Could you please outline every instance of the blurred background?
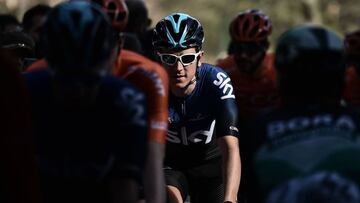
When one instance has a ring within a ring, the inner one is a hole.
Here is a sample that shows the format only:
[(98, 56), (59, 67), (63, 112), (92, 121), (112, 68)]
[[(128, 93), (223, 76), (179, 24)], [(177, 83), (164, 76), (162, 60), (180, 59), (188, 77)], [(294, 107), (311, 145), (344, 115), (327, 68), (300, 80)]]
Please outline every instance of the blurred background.
[[(204, 48), (206, 52), (206, 60), (213, 63), (216, 59), (225, 55), (229, 40), (228, 31), (228, 25), (231, 20), (238, 12), (251, 8), (259, 8), (269, 15), (273, 23), (273, 33), (271, 37), (272, 46), (283, 31), (294, 25), (304, 23), (313, 23), (325, 25), (337, 31), (341, 36), (348, 32), (360, 28), (360, 0), (144, 0), (149, 10), (149, 15), (152, 20), (152, 26), (164, 16), (173, 12), (185, 12), (197, 18), (203, 24), (205, 31), (205, 43)], [(20, 21), (24, 13), (30, 7), (40, 3), (54, 5), (64, 0), (0, 0), (0, 14), (9, 13), (14, 14)]]

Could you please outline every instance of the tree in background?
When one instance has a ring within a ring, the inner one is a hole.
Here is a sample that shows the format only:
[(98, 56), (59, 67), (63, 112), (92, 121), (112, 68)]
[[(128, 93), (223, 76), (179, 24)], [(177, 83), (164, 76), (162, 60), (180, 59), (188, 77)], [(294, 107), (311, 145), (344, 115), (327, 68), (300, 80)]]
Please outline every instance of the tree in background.
[[(282, 32), (295, 25), (308, 22), (310, 23), (323, 24), (333, 29), (342, 35), (350, 31), (360, 28), (360, 0), (299, 0), (295, 1), (283, 0), (192, 0), (145, 0), (148, 6), (150, 17), (156, 22), (166, 15), (175, 12), (186, 12), (199, 19), (202, 23), (206, 32), (205, 38), (206, 42), (204, 48), (207, 54), (207, 61), (213, 62), (219, 57), (221, 53), (225, 53), (229, 42), (228, 29), (228, 25), (230, 21), (238, 12), (243, 11), (249, 8), (257, 8), (262, 10), (272, 19), (274, 27), (271, 39), (271, 44), (276, 44), (274, 43)], [(0, 0), (0, 13), (5, 13), (9, 12), (16, 15), (20, 20), (27, 7), (28, 8), (38, 3), (46, 3), (53, 5), (64, 0)]]

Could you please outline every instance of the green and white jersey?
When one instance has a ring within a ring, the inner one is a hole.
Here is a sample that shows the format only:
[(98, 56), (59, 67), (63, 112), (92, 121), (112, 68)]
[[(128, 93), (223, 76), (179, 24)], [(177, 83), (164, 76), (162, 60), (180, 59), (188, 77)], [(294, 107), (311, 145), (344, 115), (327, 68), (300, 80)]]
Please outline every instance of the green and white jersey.
[(285, 108), (265, 115), (257, 125), (255, 132), (256, 149), (252, 160), (258, 187), (266, 194), (270, 190), (282, 183), (294, 177), (306, 175), (320, 170), (335, 171), (347, 176), (358, 183), (360, 183), (360, 154), (359, 119), (358, 115), (354, 110), (342, 107), (328, 108), (300, 107), (295, 108)]

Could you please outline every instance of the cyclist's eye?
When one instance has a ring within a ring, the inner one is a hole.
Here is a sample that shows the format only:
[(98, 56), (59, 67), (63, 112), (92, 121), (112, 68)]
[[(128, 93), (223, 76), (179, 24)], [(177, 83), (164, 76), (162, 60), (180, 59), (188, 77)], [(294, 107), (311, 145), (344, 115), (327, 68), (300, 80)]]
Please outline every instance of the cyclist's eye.
[(175, 63), (177, 58), (175, 56), (169, 55), (164, 55), (163, 54), (162, 59), (165, 63), (172, 64), (174, 64)]
[(181, 57), (183, 63), (192, 63), (195, 59), (195, 55), (193, 54), (189, 55), (183, 55), (182, 58)]

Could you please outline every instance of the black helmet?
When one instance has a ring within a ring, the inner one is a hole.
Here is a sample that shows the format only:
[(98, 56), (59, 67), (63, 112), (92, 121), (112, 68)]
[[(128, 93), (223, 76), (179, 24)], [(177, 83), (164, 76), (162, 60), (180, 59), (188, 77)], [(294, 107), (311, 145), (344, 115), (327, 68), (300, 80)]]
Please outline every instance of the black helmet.
[(301, 91), (308, 94), (315, 95), (319, 93), (323, 94), (327, 94), (327, 91), (334, 92), (335, 86), (342, 88), (343, 82), (343, 77), (345, 69), (345, 58), (343, 42), (339, 36), (333, 32), (323, 27), (312, 25), (300, 25), (302, 26), (295, 27), (283, 33), (277, 43), (275, 58), (275, 67), (278, 73), (280, 82), (280, 89), (282, 89), (286, 86), (291, 86), (287, 92), (288, 93), (293, 92), (293, 94), (297, 93)]
[(70, 1), (58, 5), (48, 15), (44, 28), (43, 38), (42, 40), (45, 52), (45, 57), (49, 63), (51, 68), (55, 70), (55, 72), (64, 72), (75, 73), (84, 72), (97, 74), (103, 72), (99, 68), (108, 58), (111, 54), (116, 44), (116, 35), (106, 15), (102, 12), (101, 8), (86, 1)]
[(185, 49), (194, 47), (200, 50), (202, 46), (204, 39), (204, 33), (203, 28), (199, 21), (192, 17), (187, 14), (181, 13), (174, 13), (167, 16), (158, 22), (154, 30), (153, 39), (153, 43), (154, 49), (158, 51), (177, 50)]
[[(322, 27), (311, 25), (303, 25), (291, 29), (282, 34), (278, 42), (276, 49), (275, 67), (280, 71), (287, 69), (294, 69), (293, 65), (300, 61), (303, 63), (322, 63), (325, 58), (336, 63), (332, 65), (324, 67), (318, 67), (319, 69), (323, 68), (327, 69), (332, 68), (338, 69), (342, 69), (345, 67), (341, 64), (344, 62), (344, 48), (343, 43), (341, 39), (338, 35), (331, 31)], [(334, 56), (338, 56), (335, 59)]]

